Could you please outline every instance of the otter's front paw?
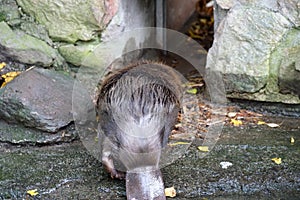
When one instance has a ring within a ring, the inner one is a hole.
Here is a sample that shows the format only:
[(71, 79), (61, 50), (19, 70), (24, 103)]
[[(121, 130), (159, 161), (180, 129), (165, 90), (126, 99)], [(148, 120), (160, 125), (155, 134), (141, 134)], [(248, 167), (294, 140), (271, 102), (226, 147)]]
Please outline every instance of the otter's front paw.
[(114, 169), (113, 168), (110, 172), (111, 178), (114, 178), (112, 179), (116, 178), (121, 180), (125, 179), (126, 173), (124, 172), (119, 171)]

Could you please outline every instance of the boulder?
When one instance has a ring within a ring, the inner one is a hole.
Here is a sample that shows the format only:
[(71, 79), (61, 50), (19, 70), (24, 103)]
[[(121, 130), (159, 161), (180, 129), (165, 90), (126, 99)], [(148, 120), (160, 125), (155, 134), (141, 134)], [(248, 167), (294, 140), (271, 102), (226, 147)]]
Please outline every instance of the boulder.
[(93, 38), (98, 37), (99, 32), (104, 29), (116, 12), (117, 12), (118, 4), (116, 0), (108, 0), (104, 1), (94, 0), (57, 0), (39, 1), (37, 4), (36, 0), (17, 0), (18, 5), (22, 7), (23, 10), (31, 16), (34, 16), (37, 21), (45, 26), (47, 29), (51, 38), (56, 41), (64, 41), (74, 43), (79, 40), (86, 41), (92, 40)]
[(82, 66), (82, 62), (86, 59), (86, 57), (100, 44), (96, 42), (87, 42), (85, 43), (79, 43), (75, 45), (73, 44), (69, 44), (61, 45), (58, 49), (60, 53), (68, 63), (70, 63), (76, 66)]
[(39, 65), (46, 67), (53, 66), (60, 67), (64, 66), (64, 59), (59, 55), (58, 51), (54, 49), (45, 42), (29, 35), (28, 35), (21, 31), (16, 30), (14, 31), (4, 22), (0, 22), (0, 28), (1, 32), (0, 37), (0, 60), (14, 60), (14, 61), (26, 64)]
[[(284, 16), (286, 16), (289, 21), (296, 26), (300, 26), (300, 16), (299, 11), (300, 7), (299, 0), (251, 0), (253, 1), (245, 0), (215, 0), (216, 4), (216, 7), (221, 9), (227, 11), (233, 7), (238, 4), (248, 7), (253, 7), (269, 9), (269, 10), (280, 13)], [(219, 13), (216, 14), (219, 15)]]
[[(224, 79), (226, 89), (227, 97), (234, 98), (238, 98), (262, 101), (266, 101), (292, 103), (300, 103), (297, 92), (289, 86), (289, 92), (281, 93), (284, 84), (287, 88), (287, 82), (282, 79), (285, 76), (289, 76), (286, 70), (298, 77), (294, 67), (287, 67), (282, 64), (271, 64), (271, 57), (276, 48), (281, 45), (282, 41), (291, 39), (285, 39), (289, 33), (299, 22), (299, 16), (296, 12), (299, 6), (294, 0), (282, 2), (277, 1), (261, 0), (253, 1), (235, 0), (217, 1), (217, 10), (223, 17), (216, 26), (215, 39), (213, 45), (208, 54), (206, 69), (209, 73), (214, 72), (221, 73)], [(285, 51), (281, 51), (281, 55), (275, 55), (282, 58), (287, 56)], [(297, 83), (289, 80), (289, 85)], [(292, 43), (285, 45), (285, 49), (289, 45), (293, 46)], [(279, 75), (281, 81), (278, 83)], [(290, 47), (291, 50), (296, 48)], [(292, 66), (297, 66), (293, 63)], [(296, 58), (294, 55), (294, 62)]]
[(39, 130), (34, 128), (24, 127), (23, 125), (19, 124), (14, 124), (8, 123), (0, 119), (0, 142), (11, 143), (9, 144), (25, 145), (29, 144), (34, 145), (38, 144), (41, 145), (52, 144), (66, 142), (70, 142), (76, 139), (78, 139), (78, 135), (76, 130), (75, 129), (74, 125), (71, 125), (66, 128), (55, 133), (51, 133)]
[[(208, 60), (213, 62), (208, 62), (207, 67), (222, 72), (225, 76), (226, 89), (228, 93), (235, 92), (244, 92), (253, 93), (258, 91), (264, 87), (268, 81), (269, 71), (268, 59), (271, 52), (287, 31), (287, 27), (289, 23), (282, 15), (263, 9), (240, 6), (237, 6), (230, 11), (225, 19), (219, 26), (215, 35), (215, 40), (213, 46), (210, 50)], [(256, 20), (260, 18), (264, 18), (264, 20)]]
[(4, 87), (0, 89), (0, 118), (1, 118), (11, 123), (17, 123), (22, 124), (28, 127), (32, 127), (44, 131), (51, 132), (55, 132), (68, 125), (73, 121), (72, 111), (72, 101), (73, 79), (68, 76), (58, 72), (40, 68), (34, 68), (22, 73)]
[(0, 0), (0, 21), (8, 21), (12, 22), (12, 21), (20, 18), (20, 14), (18, 10), (18, 7), (15, 1), (16, 0)]
[(271, 64), (274, 68), (278, 69), (277, 72), (277, 86), (280, 92), (284, 94), (294, 94), (300, 96), (300, 56), (299, 58), (300, 52), (300, 31), (297, 29), (292, 29), (285, 38), (275, 50), (271, 56)]

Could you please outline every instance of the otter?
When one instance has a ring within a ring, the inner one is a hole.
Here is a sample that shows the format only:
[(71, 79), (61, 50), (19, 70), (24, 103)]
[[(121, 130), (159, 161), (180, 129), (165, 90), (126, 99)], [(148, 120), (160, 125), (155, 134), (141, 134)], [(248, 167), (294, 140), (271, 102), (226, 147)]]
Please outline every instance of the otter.
[(97, 106), (99, 117), (99, 130), (103, 132), (105, 138), (102, 145), (102, 161), (103, 165), (110, 174), (112, 178), (126, 179), (126, 193), (127, 199), (134, 200), (152, 199), (159, 200), (165, 199), (163, 178), (159, 167), (159, 163), (162, 149), (167, 145), (169, 135), (176, 121), (180, 107), (182, 92), (182, 81), (178, 72), (172, 68), (161, 63), (147, 61), (143, 61), (132, 64), (114, 72), (103, 81), (100, 91), (100, 95), (98, 99)]

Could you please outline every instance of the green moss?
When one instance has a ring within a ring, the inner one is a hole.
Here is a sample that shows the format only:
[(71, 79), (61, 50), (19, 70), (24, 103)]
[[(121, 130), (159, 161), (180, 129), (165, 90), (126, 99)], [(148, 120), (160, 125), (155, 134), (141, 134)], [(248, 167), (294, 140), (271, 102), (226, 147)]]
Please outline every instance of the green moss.
[(2, 12), (0, 12), (0, 22), (3, 21), (7, 20), (6, 19), (6, 14)]

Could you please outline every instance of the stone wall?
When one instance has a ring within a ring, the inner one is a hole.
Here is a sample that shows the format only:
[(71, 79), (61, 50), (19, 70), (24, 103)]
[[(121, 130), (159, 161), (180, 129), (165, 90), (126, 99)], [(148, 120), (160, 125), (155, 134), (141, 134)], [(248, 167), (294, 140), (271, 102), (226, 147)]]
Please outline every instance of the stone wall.
[(88, 52), (103, 41), (108, 40), (124, 31), (139, 27), (154, 26), (155, 24), (154, 1), (148, 0), (141, 1), (137, 0), (52, 0), (46, 1), (26, 0), (0, 0), (0, 61), (8, 60), (30, 65), (35, 65), (43, 67), (55, 67), (58, 69), (68, 70), (68, 63), (78, 67)]
[[(76, 114), (72, 106), (74, 81), (72, 71), (77, 72), (83, 61), (96, 47), (126, 31), (136, 28), (154, 26), (155, 20), (155, 8), (154, 1), (150, 0), (52, 0), (45, 1), (40, 0), (0, 0), (0, 86), (2, 86), (3, 75), (15, 70), (19, 75), (4, 87), (0, 87), (0, 142), (7, 142), (17, 144), (47, 144), (65, 142), (69, 142), (77, 138), (77, 133), (74, 129), (74, 118)], [(101, 59), (107, 59), (100, 57), (94, 63), (98, 68), (105, 67), (101, 63)], [(83, 66), (88, 70), (90, 66)], [(84, 93), (79, 91), (80, 95)]]
[(299, 68), (300, 58), (300, 16), (299, 12), (300, 8), (300, 3), (296, 0), (285, 1), (277, 0), (272, 1), (266, 0), (257, 0), (253, 1), (239, 0), (230, 0), (226, 1), (216, 0), (215, 19), (215, 38), (213, 47), (209, 50), (206, 69), (221, 73), (225, 81), (227, 96), (233, 98), (238, 98), (262, 101), (293, 103), (300, 103), (299, 97), (300, 95), (300, 72)]
[[(225, 81), (228, 97), (291, 103), (299, 102), (299, 53), (299, 29), (300, 19), (299, 12), (300, 6), (298, 0), (283, 1), (257, 0), (253, 1), (239, 0), (229, 0), (225, 1), (215, 0), (215, 42), (208, 55), (207, 69), (222, 72)], [(155, 1), (147, 0), (123, 0), (55, 0), (43, 1), (29, 0), (0, 0), (0, 61), (12, 61), (29, 67), (33, 65), (44, 67), (53, 67), (59, 70), (69, 71), (69, 67), (80, 66), (87, 54), (103, 41), (109, 40), (121, 32), (135, 28), (155, 25)], [(169, 15), (174, 16), (183, 14), (182, 10), (191, 10), (190, 6), (180, 6), (187, 9), (177, 9), (178, 1), (168, 5)], [(174, 28), (181, 25), (173, 24)], [(193, 1), (188, 5), (195, 5)]]

